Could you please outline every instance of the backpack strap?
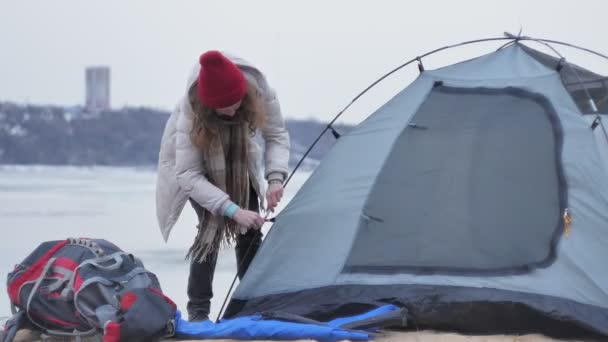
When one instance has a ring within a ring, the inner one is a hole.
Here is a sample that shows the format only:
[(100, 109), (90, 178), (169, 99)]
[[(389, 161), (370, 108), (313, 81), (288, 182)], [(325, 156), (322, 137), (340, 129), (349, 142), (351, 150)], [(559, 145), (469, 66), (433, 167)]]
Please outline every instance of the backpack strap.
[[(122, 265), (124, 256), (129, 256), (129, 254), (122, 252), (117, 252), (110, 255), (105, 256), (87, 260), (80, 264), (78, 268), (89, 264), (101, 269), (109, 271), (119, 269)], [(114, 263), (107, 265), (102, 265), (102, 264), (110, 261), (114, 259)]]
[(47, 250), (45, 254), (41, 256), (38, 260), (9, 284), (8, 284), (7, 288), (11, 302), (22, 308), (24, 307), (25, 303), (20, 303), (20, 292), (22, 287), (26, 282), (30, 282), (37, 277), (44, 267), (55, 254), (58, 251), (68, 244), (67, 239), (56, 243), (53, 247)]
[(26, 324), (27, 319), (23, 310), (12, 316), (9, 320), (4, 323), (4, 326), (0, 325), (0, 342), (12, 342), (18, 331), (23, 328)]
[(98, 334), (98, 330), (96, 328), (92, 328), (92, 329), (83, 332), (77, 331), (71, 332), (67, 332), (56, 330), (47, 329), (43, 331), (49, 335), (65, 337), (73, 337), (77, 338), (77, 340), (81, 337), (85, 337), (92, 336)]
[(41, 284), (56, 259), (55, 257), (49, 259), (40, 275), (36, 281), (28, 297), (25, 308), (26, 313), (29, 320), (36, 326), (44, 331), (46, 328), (42, 325), (37, 322), (32, 316), (30, 311), (30, 307), (31, 303)]
[(30, 322), (36, 326), (44, 332), (51, 335), (75, 337), (88, 336), (95, 334), (97, 331), (96, 327), (84, 332), (76, 331), (70, 333), (62, 331), (56, 330), (48, 329), (43, 325), (38, 322), (32, 317), (30, 309), (31, 303), (41, 284), (48, 272), (57, 258), (53, 257), (48, 261), (39, 277), (36, 281), (27, 300), (26, 307), (25, 311)]
[(11, 300), (10, 307), (12, 316), (13, 315), (17, 314), (20, 311), (18, 311), (16, 306)]
[[(128, 255), (127, 253), (123, 252), (119, 252), (109, 255), (101, 256), (94, 259), (90, 259), (83, 262), (75, 268), (69, 279), (66, 279), (68, 282), (67, 286), (62, 290), (61, 295), (61, 299), (66, 300), (72, 300), (75, 296), (75, 292), (74, 287), (77, 273), (80, 269), (82, 267), (86, 265), (92, 265), (98, 268), (106, 270), (115, 270), (121, 267), (123, 262), (123, 256)], [(113, 259), (115, 262), (110, 265), (101, 265)]]
[[(116, 283), (103, 277), (93, 277), (88, 279), (81, 285), (81, 289), (75, 293), (74, 298), (75, 303), (82, 289), (84, 289), (93, 283), (100, 283), (109, 286), (111, 286)], [(150, 274), (150, 271), (140, 267), (135, 268), (128, 273), (123, 276), (123, 279), (130, 279), (140, 274)], [(75, 307), (78, 309), (78, 306)]]

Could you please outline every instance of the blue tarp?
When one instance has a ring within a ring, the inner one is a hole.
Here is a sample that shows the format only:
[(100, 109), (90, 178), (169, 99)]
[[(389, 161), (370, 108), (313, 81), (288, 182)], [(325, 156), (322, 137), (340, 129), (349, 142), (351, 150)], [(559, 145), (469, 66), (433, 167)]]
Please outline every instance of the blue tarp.
[(182, 319), (180, 311), (176, 314), (176, 337), (184, 339), (228, 339), (249, 340), (266, 339), (285, 340), (312, 339), (320, 341), (332, 341), (347, 340), (366, 341), (374, 337), (365, 331), (342, 330), (340, 326), (353, 322), (360, 321), (391, 312), (400, 310), (396, 306), (386, 305), (360, 315), (349, 317), (340, 318), (324, 323), (330, 326), (311, 324), (294, 323), (282, 321), (263, 319), (261, 315), (255, 315), (223, 320), (218, 323), (214, 323), (210, 321), (196, 322), (189, 322)]

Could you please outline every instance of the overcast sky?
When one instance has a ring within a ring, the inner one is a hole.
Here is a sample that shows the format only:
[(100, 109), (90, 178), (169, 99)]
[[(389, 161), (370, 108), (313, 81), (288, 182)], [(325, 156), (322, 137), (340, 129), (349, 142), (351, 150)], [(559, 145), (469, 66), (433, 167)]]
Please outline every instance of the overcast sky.
[[(111, 101), (114, 108), (132, 104), (170, 110), (184, 91), (187, 74), (202, 52), (211, 49), (227, 50), (251, 61), (265, 72), (271, 84), (277, 91), (286, 117), (330, 119), (360, 91), (381, 75), (406, 60), (438, 47), (471, 39), (499, 36), (505, 31), (517, 32), (522, 26), (524, 35), (560, 40), (584, 46), (608, 54), (607, 25), (608, 1), (471, 0), (467, 1), (310, 1), (152, 1), (106, 0), (102, 1), (62, 0), (44, 1), (0, 0), (0, 101), (39, 104), (75, 105), (84, 103), (84, 67), (92, 65), (107, 65), (111, 67)], [(417, 72), (415, 65), (408, 71), (400, 73), (372, 92), (345, 114), (345, 122), (358, 122), (410, 82)], [(493, 51), (501, 43), (459, 48), (424, 60), (428, 69)], [(595, 71), (608, 74), (608, 61), (572, 52), (568, 49), (562, 51), (571, 59)]]

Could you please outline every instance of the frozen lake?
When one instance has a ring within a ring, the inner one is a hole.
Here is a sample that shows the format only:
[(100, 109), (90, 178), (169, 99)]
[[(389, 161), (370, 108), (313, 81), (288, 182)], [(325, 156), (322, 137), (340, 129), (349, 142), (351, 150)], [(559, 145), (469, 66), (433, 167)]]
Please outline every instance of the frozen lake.
[[(183, 259), (195, 235), (196, 218), (193, 209), (187, 205), (168, 242), (164, 242), (156, 222), (154, 197), (156, 174), (153, 170), (123, 168), (93, 167), (95, 168), (2, 166), (0, 170), (0, 227), (2, 235), (0, 245), (0, 273), (4, 279), (0, 283), (0, 317), (11, 315), (5, 280), (8, 272), (41, 242), (48, 240), (59, 240), (71, 237), (86, 237), (107, 239), (142, 259), (146, 267), (158, 276), (165, 293), (176, 302), (180, 310), (185, 311), (187, 301), (186, 288), (188, 272), (188, 262)], [(234, 250), (223, 250), (220, 254), (214, 280), (214, 294), (211, 313), (214, 319), (236, 272)], [(303, 172), (296, 174), (288, 186), (280, 208), (284, 207), (311, 173)], [(269, 230), (269, 223), (262, 229)]]

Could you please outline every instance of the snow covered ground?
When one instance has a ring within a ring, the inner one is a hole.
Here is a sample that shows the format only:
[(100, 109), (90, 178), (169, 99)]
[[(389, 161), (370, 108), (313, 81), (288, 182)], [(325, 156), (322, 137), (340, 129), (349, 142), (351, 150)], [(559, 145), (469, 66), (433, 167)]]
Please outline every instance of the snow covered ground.
[[(188, 264), (184, 259), (186, 252), (195, 236), (196, 219), (193, 210), (187, 205), (168, 242), (163, 241), (156, 222), (154, 196), (156, 173), (151, 170), (101, 167), (89, 168), (61, 167), (1, 166), (0, 171), (0, 271), (4, 280), (8, 272), (42, 241), (78, 237), (105, 238), (141, 258), (147, 268), (157, 274), (164, 290), (184, 312), (187, 301), (186, 291)], [(217, 314), (236, 271), (234, 251), (225, 249), (220, 255), (214, 280), (215, 297), (212, 303), (212, 318)], [(281, 205), (281, 209), (288, 202), (310, 174), (298, 173), (286, 189), (286, 195)], [(0, 317), (10, 316), (10, 310), (5, 281), (0, 281)]]

